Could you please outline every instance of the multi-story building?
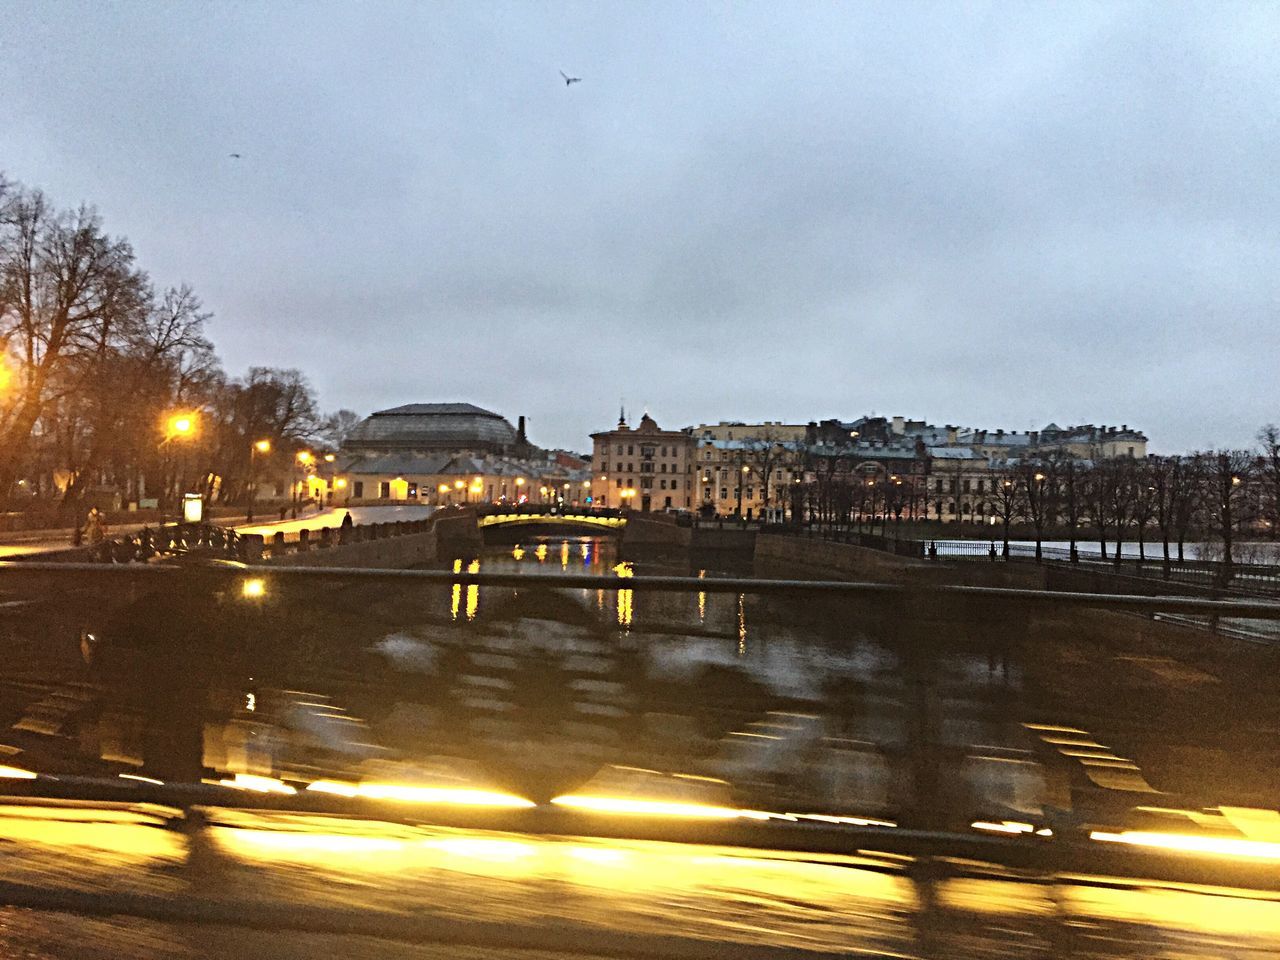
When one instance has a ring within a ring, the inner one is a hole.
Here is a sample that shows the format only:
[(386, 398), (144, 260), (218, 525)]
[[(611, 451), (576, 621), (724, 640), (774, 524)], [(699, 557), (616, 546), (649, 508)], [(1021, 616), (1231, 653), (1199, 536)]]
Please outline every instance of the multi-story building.
[(452, 504), (506, 502), (579, 503), (587, 500), (589, 477), (585, 463), (559, 451), (544, 451), (528, 443), (523, 416), (516, 428), (500, 415), (467, 403), (427, 403), (407, 405), (375, 412), (352, 431), (337, 454), (332, 485), (335, 499), (347, 502), (402, 501), (442, 505)]
[(605, 507), (624, 507), (646, 511), (677, 509), (691, 509), (694, 504), (693, 471), (693, 453), (694, 441), (691, 430), (662, 430), (646, 411), (634, 429), (627, 424), (624, 412), (615, 429), (592, 434), (593, 446), (591, 492), (594, 505)]
[(947, 522), (993, 522), (997, 513), (995, 485), (1007, 470), (1025, 460), (1065, 455), (1088, 461), (1121, 457), (1146, 458), (1147, 436), (1128, 427), (1083, 425), (1064, 427), (1051, 423), (1039, 431), (982, 430), (951, 425), (935, 426), (925, 421), (898, 417), (865, 417), (852, 421), (827, 420), (810, 425), (807, 442), (810, 464), (832, 457), (839, 461), (861, 460), (855, 470), (868, 475), (888, 475), (893, 483), (911, 477), (904, 515)]

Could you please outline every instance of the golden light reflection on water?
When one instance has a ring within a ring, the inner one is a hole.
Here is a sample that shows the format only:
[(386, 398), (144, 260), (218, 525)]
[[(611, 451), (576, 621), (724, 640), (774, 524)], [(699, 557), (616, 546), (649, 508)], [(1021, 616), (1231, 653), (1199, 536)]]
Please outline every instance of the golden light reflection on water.
[(738, 594), (738, 656), (744, 656), (746, 651), (746, 638), (747, 632), (745, 614), (745, 594)]
[(548, 551), (546, 543), (540, 543), (535, 551), (535, 557), (540, 564), (546, 561)]
[(561, 542), (560, 560), (562, 570), (567, 570), (569, 561), (570, 549), (568, 541), (566, 540)]
[(512, 555), (513, 559), (517, 561), (522, 561), (526, 554), (526, 552), (521, 545), (517, 545), (513, 548)]
[[(698, 596), (698, 614), (700, 623), (705, 623), (706, 609), (706, 595), (705, 591), (699, 591)], [(700, 569), (697, 575), (699, 579), (705, 579), (706, 569)]]
[[(478, 611), (479, 601), (479, 593), (480, 589), (478, 585), (472, 584), (467, 587), (466, 602), (466, 619), (470, 621), (474, 620)], [(474, 575), (480, 571), (480, 560), (474, 560), (468, 565), (467, 572)]]
[[(620, 626), (629, 627), (633, 621), (633, 590), (619, 589), (617, 593), (616, 603), (617, 613), (617, 621)], [(613, 567), (613, 572), (620, 578), (630, 578), (634, 576), (633, 564), (624, 560)]]

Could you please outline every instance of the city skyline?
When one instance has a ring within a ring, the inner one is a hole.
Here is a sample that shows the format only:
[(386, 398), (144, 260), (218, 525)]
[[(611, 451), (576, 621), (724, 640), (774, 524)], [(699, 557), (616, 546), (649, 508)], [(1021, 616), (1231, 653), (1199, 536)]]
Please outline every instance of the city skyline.
[(314, 381), (324, 407), (366, 413), (402, 402), (459, 398), (526, 416), (543, 444), (577, 449), (621, 399), (671, 425), (731, 418), (801, 420), (891, 410), (1026, 431), (1051, 422), (1141, 424), (1157, 453), (1249, 444), (1260, 425), (1275, 420), (1280, 201), (1273, 168), (1280, 13), (1260, 6), (998, 9), (943, 19), (926, 10), (795, 8), (788, 16), (765, 9), (386, 6), (378, 19), (338, 8), (79, 7), (16, 3), (0, 29), (4, 173), (67, 205), (96, 204), (110, 234), (127, 236), (159, 284), (191, 283), (215, 317), (209, 331), (232, 374), (254, 364), (301, 368)]

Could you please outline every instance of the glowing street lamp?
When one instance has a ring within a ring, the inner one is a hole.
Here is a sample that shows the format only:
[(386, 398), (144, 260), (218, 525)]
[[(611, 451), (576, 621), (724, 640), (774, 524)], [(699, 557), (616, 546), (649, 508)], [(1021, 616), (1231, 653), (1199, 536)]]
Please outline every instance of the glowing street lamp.
[(249, 486), (249, 493), (246, 519), (251, 522), (254, 518), (254, 502), (256, 498), (256, 458), (258, 454), (268, 454), (271, 449), (271, 443), (269, 439), (260, 439), (251, 444), (250, 451)]
[(195, 413), (182, 412), (170, 415), (166, 421), (165, 442), (177, 438), (184, 438), (192, 436), (196, 433), (198, 425)]

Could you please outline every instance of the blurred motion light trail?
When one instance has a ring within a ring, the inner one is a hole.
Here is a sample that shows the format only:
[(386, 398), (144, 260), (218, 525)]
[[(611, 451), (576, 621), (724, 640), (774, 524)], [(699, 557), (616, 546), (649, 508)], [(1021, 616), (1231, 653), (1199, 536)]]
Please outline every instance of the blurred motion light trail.
[(332, 794), (350, 798), (361, 798), (431, 804), (452, 804), (478, 806), (517, 808), (529, 808), (536, 806), (533, 802), (521, 797), (496, 791), (463, 788), (427, 787), (382, 783), (366, 783), (356, 784), (327, 780), (310, 783), (306, 789), (311, 792)]
[(1280, 860), (1280, 844), (1223, 837), (1187, 835), (1138, 831), (1126, 831), (1119, 833), (1093, 831), (1090, 835), (1093, 840), (1184, 852), (1239, 858)]
[(564, 807), (602, 813), (720, 819), (743, 819), (766, 820), (774, 818), (791, 819), (783, 816), (764, 812), (689, 802), (681, 802), (569, 794), (553, 798), (552, 803)]

